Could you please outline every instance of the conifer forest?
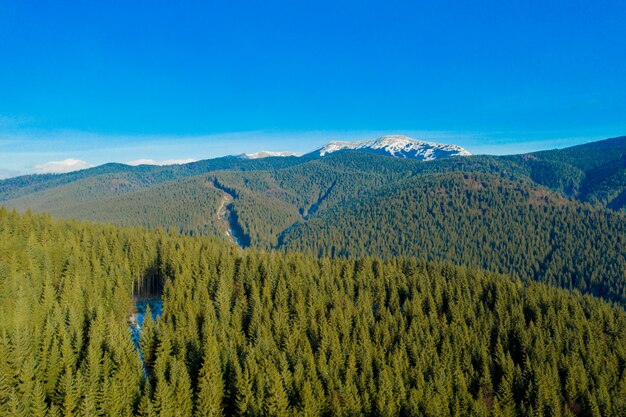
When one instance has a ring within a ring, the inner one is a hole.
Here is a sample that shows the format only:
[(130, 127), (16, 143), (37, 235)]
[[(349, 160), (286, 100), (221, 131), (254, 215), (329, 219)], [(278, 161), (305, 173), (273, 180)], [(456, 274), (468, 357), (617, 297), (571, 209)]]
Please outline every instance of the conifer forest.
[(578, 148), (519, 156), (453, 158), (424, 162), (349, 151), (322, 158), (292, 157), (245, 161), (234, 158), (170, 167), (132, 167), (114, 165), (55, 176), (21, 177), (0, 182), (0, 339), (0, 416), (178, 416), (626, 416), (626, 215), (624, 211), (624, 140), (619, 138)]
[(468, 1), (373, 0), (153, 1), (0, 0), (0, 417), (626, 417), (626, 0)]

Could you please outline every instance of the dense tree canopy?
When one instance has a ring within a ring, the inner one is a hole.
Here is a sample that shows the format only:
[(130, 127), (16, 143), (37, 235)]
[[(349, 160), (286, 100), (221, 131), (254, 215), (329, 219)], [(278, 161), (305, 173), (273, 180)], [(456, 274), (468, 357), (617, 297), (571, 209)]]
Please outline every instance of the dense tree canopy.
[[(298, 254), (244, 250), (207, 238), (196, 238), (141, 229), (56, 221), (46, 216), (0, 211), (0, 416), (51, 415), (129, 415), (154, 416), (231, 415), (475, 415), (479, 416), (562, 415), (616, 416), (626, 413), (626, 312), (589, 296), (474, 269), (404, 257), (385, 260), (369, 257), (358, 259), (320, 259)], [(126, 322), (135, 294), (162, 288), (163, 315), (156, 320), (146, 319), (141, 336), (142, 362), (132, 343)]]
[(363, 256), (371, 254), (388, 257), (402, 255), (432, 260), (448, 260), (452, 262), (512, 274), (523, 279), (531, 279), (570, 289), (574, 288), (626, 304), (626, 215), (574, 202), (552, 194), (543, 188), (533, 187), (522, 181), (509, 181), (487, 174), (452, 173), (413, 177), (385, 189), (378, 194), (353, 200), (347, 204), (337, 206), (291, 228), (283, 237), (282, 243), (284, 248), (310, 252), (322, 256)]

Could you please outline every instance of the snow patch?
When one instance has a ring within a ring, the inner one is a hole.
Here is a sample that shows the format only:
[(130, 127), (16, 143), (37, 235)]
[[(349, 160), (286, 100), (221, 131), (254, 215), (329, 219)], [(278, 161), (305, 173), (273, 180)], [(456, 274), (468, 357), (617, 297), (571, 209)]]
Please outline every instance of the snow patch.
[[(375, 139), (359, 141), (333, 141), (307, 155), (318, 155), (322, 157), (335, 152), (345, 150), (358, 150), (371, 153), (382, 154), (402, 158), (416, 159), (426, 161), (455, 156), (471, 156), (470, 152), (460, 146), (449, 144), (444, 144), (417, 140), (407, 136), (399, 135), (389, 135)], [(257, 159), (271, 157), (283, 157), (294, 156), (298, 157), (303, 154), (292, 152), (283, 152), (262, 151), (254, 153), (246, 153), (235, 156), (242, 159)]]
[(361, 150), (386, 154), (397, 157), (418, 159), (427, 161), (450, 156), (471, 156), (470, 152), (459, 146), (455, 145), (437, 143), (417, 140), (406, 136), (398, 135), (390, 135), (375, 139), (369, 140), (348, 142), (346, 141), (334, 141), (317, 150), (320, 156), (324, 156), (331, 153), (343, 150)]
[(36, 165), (35, 164), (34, 172), (38, 174), (57, 173), (66, 173), (80, 170), (89, 168), (94, 166), (82, 160), (71, 158), (69, 158), (61, 161), (52, 161)]
[(254, 153), (248, 154), (244, 154), (238, 155), (244, 159), (258, 159), (270, 157), (285, 157), (294, 156), (298, 157), (302, 154), (294, 152), (285, 152), (265, 151), (262, 151)]

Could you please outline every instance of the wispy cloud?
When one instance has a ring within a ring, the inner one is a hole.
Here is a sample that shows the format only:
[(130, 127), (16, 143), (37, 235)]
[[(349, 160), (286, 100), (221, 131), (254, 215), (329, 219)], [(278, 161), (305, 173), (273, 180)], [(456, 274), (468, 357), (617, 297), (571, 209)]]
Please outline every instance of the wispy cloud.
[(21, 173), (20, 172), (15, 170), (1, 169), (0, 170), (0, 180), (17, 176)]
[(82, 160), (71, 158), (69, 158), (61, 161), (52, 161), (41, 164), (37, 164), (34, 168), (34, 172), (38, 174), (53, 173), (65, 173), (85, 169), (94, 166)]

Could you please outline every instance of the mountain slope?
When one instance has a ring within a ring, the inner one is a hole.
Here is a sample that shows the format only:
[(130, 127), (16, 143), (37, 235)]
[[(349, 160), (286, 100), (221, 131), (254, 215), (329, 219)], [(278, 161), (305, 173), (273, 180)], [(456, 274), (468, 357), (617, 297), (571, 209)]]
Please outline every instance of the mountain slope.
[[(138, 180), (131, 183), (129, 189), (134, 189), (143, 184), (156, 184), (219, 170), (234, 170), (238, 171), (276, 169), (301, 163), (307, 160), (293, 157), (272, 157), (250, 160), (229, 156), (184, 164), (160, 166), (152, 165), (133, 166), (121, 164), (108, 164), (79, 171), (61, 174), (28, 175), (0, 181), (0, 202), (6, 201), (41, 192), (61, 186), (71, 184), (80, 184), (78, 188), (83, 186), (81, 182), (91, 180), (104, 182), (100, 187), (107, 187), (117, 180), (115, 174), (132, 175)], [(47, 198), (41, 198), (45, 202)], [(93, 196), (97, 199), (98, 195)]]
[(290, 228), (282, 237), (282, 247), (288, 250), (309, 251), (319, 256), (346, 257), (374, 254), (387, 257), (402, 255), (428, 259), (442, 259), (548, 283), (566, 288), (574, 288), (626, 304), (626, 216), (601, 209), (594, 209), (552, 194), (543, 188), (519, 181), (511, 181), (485, 174), (450, 173), (418, 176), (387, 186), (378, 194), (340, 204)]
[(548, 187), (553, 190), (586, 202), (603, 205), (615, 210), (626, 208), (626, 137), (619, 137), (558, 150), (536, 152), (531, 154), (511, 156), (504, 158), (523, 167), (527, 170), (529, 176), (537, 183)]
[(162, 228), (186, 234), (220, 236), (219, 224), (215, 216), (224, 194), (219, 190), (215, 189), (205, 176), (186, 178), (158, 184), (151, 187), (137, 189), (136, 191), (112, 195), (107, 198), (89, 199), (55, 207), (47, 211), (52, 215), (61, 217), (110, 223), (122, 226), (135, 225), (151, 228)]

